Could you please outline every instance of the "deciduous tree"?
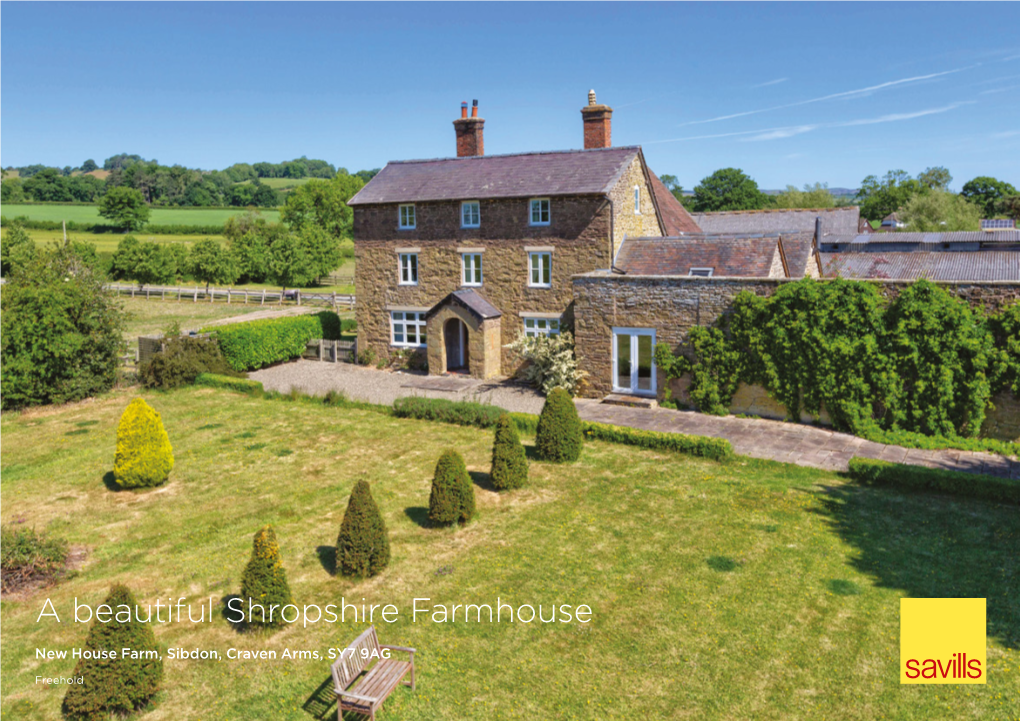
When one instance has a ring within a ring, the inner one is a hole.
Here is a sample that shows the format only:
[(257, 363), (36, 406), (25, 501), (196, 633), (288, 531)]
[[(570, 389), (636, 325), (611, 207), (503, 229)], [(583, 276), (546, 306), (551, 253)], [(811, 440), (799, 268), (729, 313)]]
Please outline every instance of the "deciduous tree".
[(150, 210), (141, 192), (133, 188), (125, 187), (117, 187), (111, 189), (99, 200), (98, 205), (99, 214), (117, 226), (129, 230), (136, 230), (140, 228), (148, 221)]
[(985, 218), (991, 218), (995, 215), (997, 202), (1003, 198), (1017, 194), (1016, 188), (1009, 183), (989, 176), (981, 176), (968, 181), (963, 187), (960, 194), (965, 198), (979, 205)]
[(739, 169), (733, 168), (726, 168), (717, 171), (702, 180), (694, 189), (693, 209), (698, 212), (759, 209), (769, 207), (773, 202), (768, 196), (760, 191), (756, 182)]

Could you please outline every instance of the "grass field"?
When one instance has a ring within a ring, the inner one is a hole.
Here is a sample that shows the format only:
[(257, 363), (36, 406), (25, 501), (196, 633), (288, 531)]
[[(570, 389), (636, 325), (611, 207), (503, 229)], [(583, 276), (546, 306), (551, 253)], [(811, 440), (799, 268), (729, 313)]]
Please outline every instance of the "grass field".
[[(260, 178), (259, 181), (263, 184), (275, 189), (280, 190), (291, 189), (306, 183), (313, 178)], [(252, 181), (244, 181), (249, 183)]]
[[(37, 660), (35, 648), (68, 649), (82, 644), (88, 628), (69, 621), (74, 601), (96, 605), (115, 582), (127, 583), (142, 605), (180, 596), (195, 604), (237, 593), (253, 535), (262, 524), (273, 523), (296, 604), (393, 603), (401, 610), (398, 622), (379, 624), (381, 642), (417, 647), (418, 691), (400, 688), (389, 698), (381, 719), (1015, 719), (1020, 705), (1020, 596), (1017, 591), (1020, 521), (1015, 508), (969, 500), (857, 487), (828, 472), (743, 459), (721, 464), (602, 443), (588, 443), (578, 464), (558, 466), (532, 461), (528, 488), (496, 494), (488, 482), (491, 432), (292, 401), (255, 399), (211, 389), (188, 388), (166, 394), (142, 394), (163, 416), (177, 460), (168, 486), (143, 493), (109, 491), (103, 479), (112, 468), (117, 420), (136, 389), (73, 406), (3, 416), (2, 519), (48, 530), (89, 551), (79, 575), (31, 595), (3, 599), (2, 716), (30, 721), (57, 718), (63, 690), (34, 684), (34, 677), (71, 674), (72, 660)], [(364, 627), (363, 623), (292, 625), (274, 634), (238, 633), (217, 613), (212, 623), (157, 624), (160, 645), (219, 651), (225, 660), (165, 661), (164, 689), (141, 719), (331, 719), (326, 648), (346, 646)], [(980, 686), (900, 686), (898, 678), (899, 598), (970, 596), (988, 598), (988, 684)], [(357, 478), (368, 479), (389, 530), (393, 561), (380, 577), (360, 582), (333, 576), (333, 549), (349, 492)], [(410, 621), (413, 597), (432, 599), (424, 605), (483, 604), (588, 604), (594, 612), (590, 623), (546, 624)], [(446, 447), (461, 450), (474, 479), (480, 514), (465, 529), (429, 529), (426, 519), (430, 479), (437, 457)], [(318, 660), (226, 661), (226, 649), (318, 652)], [(64, 623), (37, 619), (45, 598), (51, 599)]]
[[(49, 221), (68, 221), (88, 223), (107, 223), (98, 213), (97, 207), (92, 205), (72, 205), (50, 204), (37, 205), (8, 203), (2, 206), (2, 213), (9, 220), (17, 217), (24, 216), (32, 220)], [(247, 209), (159, 208), (152, 208), (149, 223), (161, 225), (221, 225), (230, 217), (244, 213)], [(279, 222), (279, 211), (272, 209), (260, 209), (265, 220), (272, 222)]]

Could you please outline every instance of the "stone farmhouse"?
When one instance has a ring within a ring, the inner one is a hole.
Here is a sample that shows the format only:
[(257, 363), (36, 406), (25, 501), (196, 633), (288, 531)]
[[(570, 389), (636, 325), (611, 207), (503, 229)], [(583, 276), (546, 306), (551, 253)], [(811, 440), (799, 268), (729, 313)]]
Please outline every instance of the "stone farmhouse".
[(456, 158), (390, 162), (351, 201), (356, 262), (358, 347), (384, 359), (414, 353), (432, 374), (458, 372), (485, 379), (513, 375), (519, 362), (506, 346), (522, 334), (536, 336), (573, 330), (578, 366), (588, 374), (585, 394), (662, 397), (665, 380), (654, 361), (654, 346), (661, 341), (679, 349), (693, 325), (709, 325), (728, 312), (736, 295), (745, 290), (768, 297), (783, 283), (805, 277), (879, 278), (887, 295), (920, 276), (947, 282), (952, 292), (993, 309), (1020, 296), (1020, 248), (1015, 230), (993, 234), (872, 234), (856, 208), (705, 213), (692, 217), (651, 171), (639, 146), (611, 146), (612, 108), (597, 103), (593, 90), (581, 111), (584, 150), (484, 155), (484, 120), (464, 102), (455, 124)]

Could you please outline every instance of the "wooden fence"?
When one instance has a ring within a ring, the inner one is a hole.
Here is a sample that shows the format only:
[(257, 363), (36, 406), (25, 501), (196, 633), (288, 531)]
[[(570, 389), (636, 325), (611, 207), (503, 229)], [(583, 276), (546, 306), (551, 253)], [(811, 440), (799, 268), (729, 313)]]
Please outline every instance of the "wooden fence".
[(357, 340), (334, 340), (312, 339), (307, 343), (303, 358), (336, 363), (340, 362), (357, 363)]
[(107, 284), (107, 288), (115, 292), (137, 298), (168, 300), (179, 302), (186, 300), (197, 303), (201, 297), (203, 302), (250, 303), (264, 305), (268, 302), (277, 304), (294, 303), (299, 306), (304, 305), (321, 305), (336, 308), (342, 307), (353, 311), (356, 296), (347, 294), (310, 292), (299, 290), (277, 291), (262, 289), (257, 290), (224, 288), (210, 288), (207, 292), (204, 287), (166, 286), (145, 286), (118, 284)]

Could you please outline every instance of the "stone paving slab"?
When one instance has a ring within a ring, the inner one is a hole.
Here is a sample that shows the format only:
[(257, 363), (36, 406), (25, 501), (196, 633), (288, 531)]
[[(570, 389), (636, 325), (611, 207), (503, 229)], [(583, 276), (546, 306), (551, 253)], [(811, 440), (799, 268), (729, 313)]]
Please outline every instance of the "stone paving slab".
[(576, 403), (580, 417), (585, 420), (641, 429), (725, 438), (730, 441), (736, 454), (838, 471), (846, 471), (851, 457), (858, 456), (927, 467), (1020, 479), (1020, 461), (993, 454), (958, 450), (923, 450), (880, 444), (850, 435), (816, 427), (768, 420), (710, 416), (691, 411), (635, 408), (602, 404), (598, 400), (578, 399)]

